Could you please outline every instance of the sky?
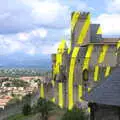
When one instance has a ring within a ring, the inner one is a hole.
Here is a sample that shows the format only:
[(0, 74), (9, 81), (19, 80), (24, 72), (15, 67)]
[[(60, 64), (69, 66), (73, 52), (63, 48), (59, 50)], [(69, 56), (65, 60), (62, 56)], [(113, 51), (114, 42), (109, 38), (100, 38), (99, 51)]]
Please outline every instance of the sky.
[[(48, 57), (51, 53), (55, 53), (58, 45), (61, 40), (62, 39), (66, 39), (69, 44), (70, 34), (70, 16), (72, 11), (83, 11), (90, 12), (91, 14), (91, 22), (94, 23), (100, 23), (103, 31), (104, 36), (119, 36), (120, 34), (120, 0), (0, 0), (0, 55), (0, 59), (4, 56), (14, 56), (17, 54), (19, 54), (33, 57), (40, 56), (44, 56)], [(0, 61), (0, 64), (2, 64), (2, 61)], [(15, 58), (18, 59), (20, 58)]]

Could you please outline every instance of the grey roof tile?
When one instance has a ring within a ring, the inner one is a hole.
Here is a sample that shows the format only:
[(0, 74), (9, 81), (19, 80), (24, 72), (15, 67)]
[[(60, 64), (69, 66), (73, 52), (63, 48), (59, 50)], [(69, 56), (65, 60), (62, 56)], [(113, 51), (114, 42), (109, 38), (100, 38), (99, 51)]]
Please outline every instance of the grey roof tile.
[(118, 68), (116, 68), (108, 78), (101, 84), (97, 87), (93, 89), (90, 93), (85, 95), (84, 98), (86, 101), (96, 103), (109, 105), (113, 105), (120, 106), (120, 67)]

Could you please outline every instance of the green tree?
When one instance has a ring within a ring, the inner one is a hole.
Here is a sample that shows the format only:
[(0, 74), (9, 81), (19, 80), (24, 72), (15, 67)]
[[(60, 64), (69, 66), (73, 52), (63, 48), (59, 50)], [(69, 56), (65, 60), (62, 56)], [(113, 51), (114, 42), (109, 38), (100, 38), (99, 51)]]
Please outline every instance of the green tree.
[(75, 107), (71, 110), (67, 110), (65, 114), (63, 115), (62, 120), (88, 120), (88, 117), (84, 111), (85, 110), (80, 109), (76, 107)]
[(29, 104), (30, 106), (31, 102), (32, 94), (30, 93), (26, 95), (23, 97), (23, 102)]
[(5, 86), (6, 87), (10, 87), (10, 83), (6, 83)]
[(29, 115), (31, 112), (31, 106), (29, 104), (25, 104), (23, 107), (22, 111), (23, 115)]
[(48, 120), (48, 116), (49, 112), (53, 110), (54, 108), (54, 104), (52, 102), (48, 101), (45, 99), (39, 98), (41, 99), (38, 99), (37, 105), (35, 110), (38, 110), (36, 111), (41, 113), (41, 116), (42, 120)]

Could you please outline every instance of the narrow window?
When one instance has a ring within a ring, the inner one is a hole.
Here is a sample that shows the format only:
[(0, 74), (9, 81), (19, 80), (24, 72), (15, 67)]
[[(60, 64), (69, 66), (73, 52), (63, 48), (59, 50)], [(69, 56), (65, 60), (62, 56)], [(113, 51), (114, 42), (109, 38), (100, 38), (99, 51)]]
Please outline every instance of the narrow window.
[(83, 75), (83, 79), (84, 81), (88, 81), (88, 75), (89, 77), (88, 73), (89, 74), (87, 69), (84, 69), (82, 75), (83, 73), (82, 77)]

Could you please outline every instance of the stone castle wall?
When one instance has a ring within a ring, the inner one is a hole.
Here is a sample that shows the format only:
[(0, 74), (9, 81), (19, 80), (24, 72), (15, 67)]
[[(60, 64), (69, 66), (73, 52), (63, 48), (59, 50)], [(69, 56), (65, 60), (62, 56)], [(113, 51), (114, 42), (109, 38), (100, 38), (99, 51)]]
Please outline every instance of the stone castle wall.
[[(51, 91), (49, 87), (49, 93), (45, 93), (48, 100), (52, 93), (55, 99), (54, 103), (59, 104), (60, 99), (64, 100), (63, 101), (63, 106), (61, 107), (65, 107), (69, 108), (74, 105), (84, 103), (84, 100), (82, 100), (82, 95), (84, 95), (87, 93), (89, 94), (90, 91), (99, 84), (101, 80), (105, 80), (110, 74), (115, 67), (117, 66), (118, 58), (116, 52), (117, 54), (117, 41), (120, 39), (116, 39), (111, 42), (106, 42), (105, 40), (107, 39), (102, 38), (102, 34), (99, 30), (100, 26), (99, 24), (91, 24), (89, 17), (89, 13), (81, 13), (75, 12), (72, 14), (71, 23), (72, 21), (71, 30), (71, 48), (61, 48), (61, 51), (63, 51), (63, 53), (58, 52), (58, 53), (52, 55), (52, 67), (53, 65), (52, 72), (52, 79), (50, 80), (53, 80), (55, 85), (51, 87)], [(88, 70), (88, 81), (84, 81), (83, 78), (83, 74), (84, 68)], [(55, 56), (59, 55), (57, 54), (62, 55), (62, 63), (56, 65), (58, 58)], [(61, 88), (59, 88), (59, 83), (62, 85), (62, 92), (59, 91)], [(56, 72), (56, 69), (59, 65), (59, 72)], [(68, 51), (69, 49), (71, 49), (69, 54)], [(97, 80), (94, 80), (96, 76)], [(52, 89), (54, 89), (54, 92), (52, 92)], [(73, 92), (71, 92), (70, 94), (71, 88)], [(73, 68), (72, 70), (70, 69)], [(81, 88), (83, 89), (78, 89)], [(72, 97), (73, 94), (73, 99)], [(68, 99), (71, 98), (70, 100)]]

